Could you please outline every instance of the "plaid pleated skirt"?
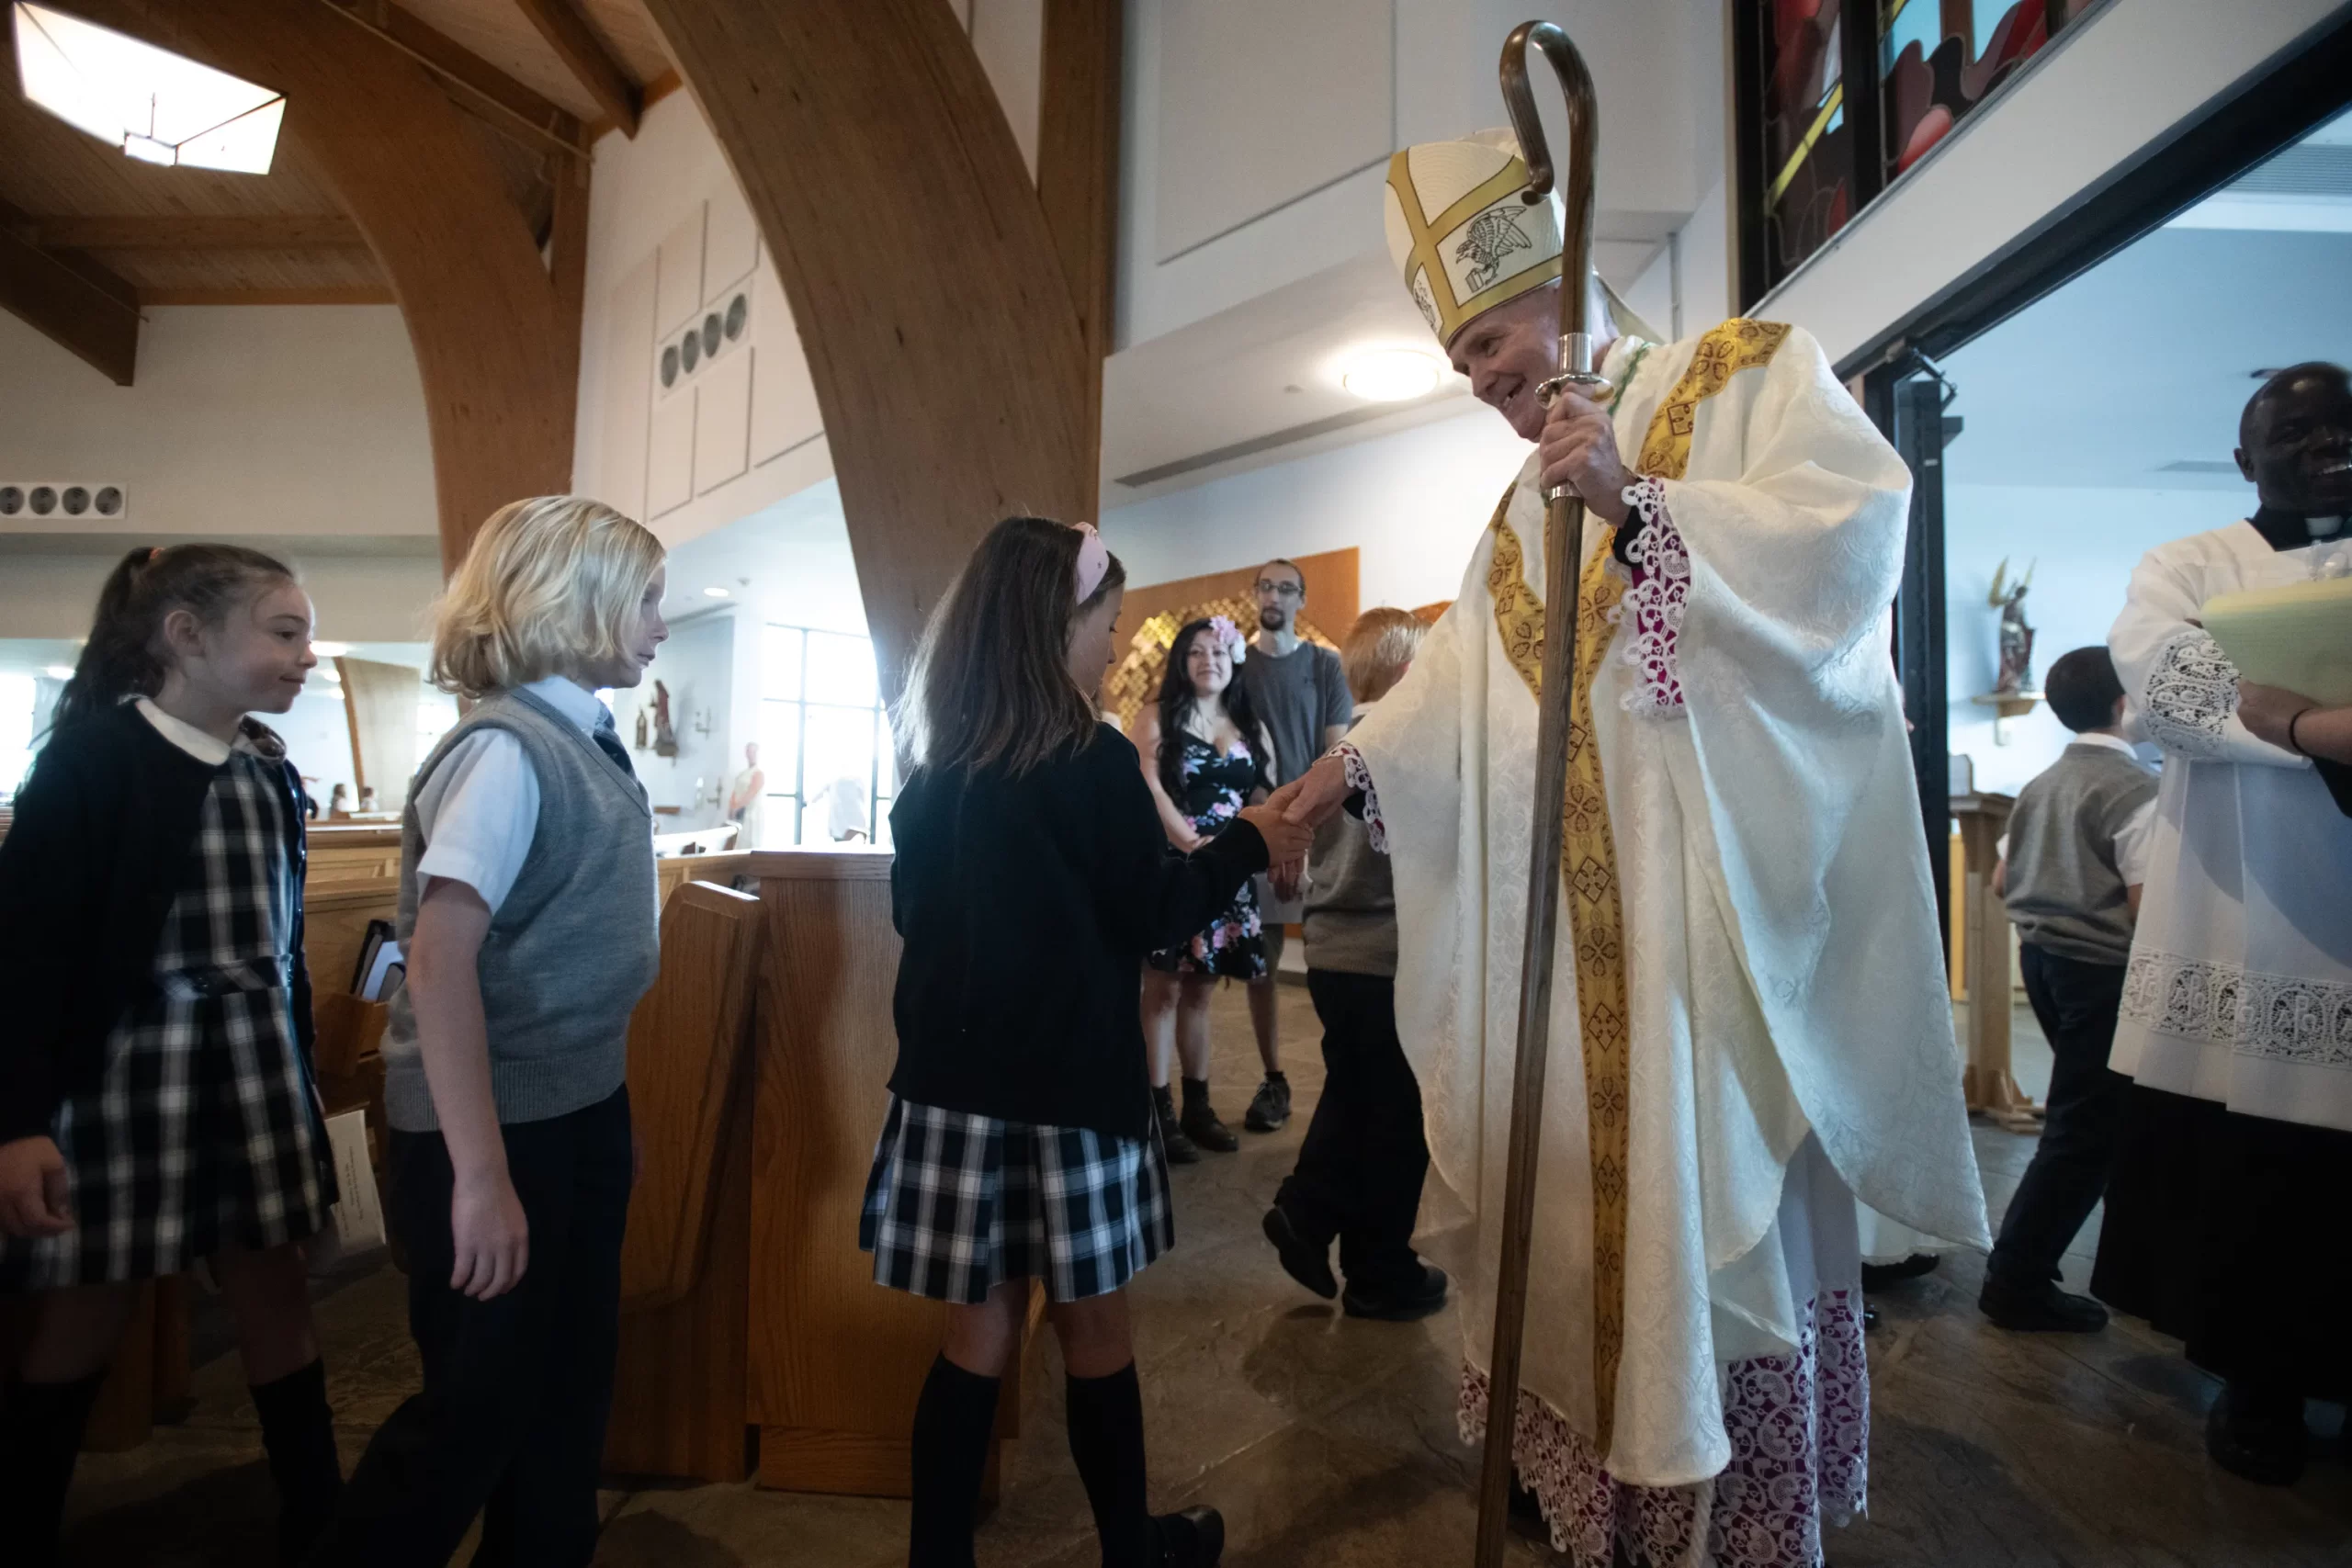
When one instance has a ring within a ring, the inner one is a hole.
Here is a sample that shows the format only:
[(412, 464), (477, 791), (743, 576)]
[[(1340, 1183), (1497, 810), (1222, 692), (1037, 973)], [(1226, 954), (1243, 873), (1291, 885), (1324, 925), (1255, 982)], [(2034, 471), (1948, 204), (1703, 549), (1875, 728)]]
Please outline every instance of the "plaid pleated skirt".
[(65, 1164), (74, 1225), (58, 1236), (0, 1239), (0, 1292), (148, 1279), (178, 1271), (228, 1246), (263, 1249), (321, 1232), (335, 1195), (327, 1141), (294, 1027), (291, 980), (299, 882), (287, 851), (288, 803), (264, 760), (240, 746), (216, 776), (151, 969), (153, 986), (108, 1038), (103, 1078), (62, 1103), (50, 1129)]
[(1148, 1140), (1118, 1138), (1090, 1130), (1019, 1122), (908, 1102), (894, 1096), (876, 1149), (860, 1224), (860, 1248), (874, 1254), (876, 1282), (930, 1299), (978, 1305), (997, 1283), (1031, 1277), (1045, 1281), (1051, 1300), (1068, 1302), (1113, 1292), (1175, 1243), (1167, 1166), (1155, 1122)]

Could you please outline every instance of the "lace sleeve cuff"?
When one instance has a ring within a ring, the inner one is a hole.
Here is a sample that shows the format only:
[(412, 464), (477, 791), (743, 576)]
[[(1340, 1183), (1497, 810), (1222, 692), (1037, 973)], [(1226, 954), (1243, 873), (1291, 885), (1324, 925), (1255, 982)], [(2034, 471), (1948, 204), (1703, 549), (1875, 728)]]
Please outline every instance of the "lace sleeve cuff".
[(1373, 850), (1384, 855), (1390, 852), (1385, 822), (1381, 815), (1378, 798), (1368, 765), (1360, 751), (1351, 743), (1342, 742), (1329, 753), (1341, 761), (1349, 787), (1362, 794), (1362, 814)]
[(2164, 649), (2149, 679), (2142, 712), (2150, 738), (2167, 750), (2196, 758), (2216, 758), (2224, 751), (2227, 722), (2235, 708), (2237, 671), (2211, 637), (2199, 629), (2183, 632)]

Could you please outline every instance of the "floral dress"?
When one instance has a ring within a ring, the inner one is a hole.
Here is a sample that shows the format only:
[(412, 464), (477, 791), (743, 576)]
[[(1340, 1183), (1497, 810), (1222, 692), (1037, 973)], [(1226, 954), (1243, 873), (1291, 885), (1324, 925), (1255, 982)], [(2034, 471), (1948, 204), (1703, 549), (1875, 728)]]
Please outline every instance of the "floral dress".
[[(1238, 740), (1231, 750), (1220, 755), (1210, 743), (1187, 731), (1182, 738), (1182, 750), (1179, 769), (1182, 790), (1175, 804), (1198, 834), (1214, 838), (1230, 825), (1258, 784), (1257, 761), (1248, 742)], [(1253, 880), (1244, 882), (1227, 908), (1185, 945), (1152, 953), (1148, 959), (1152, 967), (1169, 973), (1204, 975), (1248, 980), (1262, 977), (1267, 972), (1264, 941)]]

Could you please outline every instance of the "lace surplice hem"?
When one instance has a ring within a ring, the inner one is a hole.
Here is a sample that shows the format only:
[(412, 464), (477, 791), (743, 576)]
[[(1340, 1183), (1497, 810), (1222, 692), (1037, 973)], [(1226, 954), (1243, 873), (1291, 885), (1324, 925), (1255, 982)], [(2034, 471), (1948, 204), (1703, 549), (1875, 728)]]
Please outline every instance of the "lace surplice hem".
[[(1869, 1389), (1859, 1291), (1835, 1291), (1815, 1296), (1796, 1353), (1729, 1363), (1724, 1377), (1724, 1420), (1733, 1452), (1725, 1470), (1710, 1481), (1680, 1487), (1645, 1487), (1620, 1483), (1609, 1473), (1587, 1439), (1543, 1400), (1522, 1392), (1513, 1437), (1513, 1465), (1540, 1502), (1555, 1548), (1580, 1568), (1610, 1568), (1618, 1547), (1641, 1568), (1817, 1568), (1825, 1527), (1843, 1527), (1866, 1508)], [(1489, 1400), (1487, 1374), (1465, 1363), (1458, 1407), (1463, 1440), (1477, 1445), (1485, 1437)]]

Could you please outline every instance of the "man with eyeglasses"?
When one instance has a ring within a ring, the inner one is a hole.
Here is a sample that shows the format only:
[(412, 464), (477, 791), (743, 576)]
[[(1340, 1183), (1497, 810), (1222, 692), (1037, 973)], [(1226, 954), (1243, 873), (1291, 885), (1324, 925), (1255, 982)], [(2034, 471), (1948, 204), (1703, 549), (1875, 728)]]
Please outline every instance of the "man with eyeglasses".
[[(1260, 568), (1253, 588), (1260, 625), (1246, 661), (1237, 661), (1236, 672), (1273, 740), (1276, 781), (1295, 779), (1346, 734), (1354, 709), (1340, 658), (1333, 649), (1301, 640), (1296, 626), (1307, 594), (1303, 571), (1291, 560), (1276, 558)], [(1249, 1006), (1265, 1076), (1243, 1119), (1247, 1129), (1268, 1134), (1283, 1127), (1291, 1116), (1290, 1087), (1282, 1068), (1275, 987), (1286, 924), (1300, 920), (1304, 908), (1295, 888), (1284, 899), (1262, 875), (1258, 891), (1267, 954), (1266, 975), (1248, 986)]]

